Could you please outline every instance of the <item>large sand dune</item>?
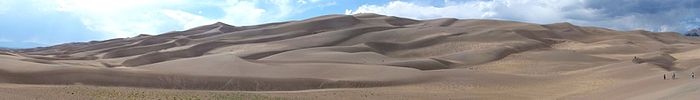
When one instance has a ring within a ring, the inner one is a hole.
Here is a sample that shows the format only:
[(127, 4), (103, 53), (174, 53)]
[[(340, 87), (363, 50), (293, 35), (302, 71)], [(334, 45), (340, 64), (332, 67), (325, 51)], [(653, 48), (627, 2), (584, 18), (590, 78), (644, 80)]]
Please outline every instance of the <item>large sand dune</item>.
[[(689, 73), (698, 71), (700, 56), (700, 40), (682, 36), (677, 33), (638, 31), (620, 31), (602, 28), (577, 26), (567, 23), (556, 23), (543, 25), (510, 21), (448, 18), (427, 20), (419, 20), (365, 13), (353, 15), (328, 15), (297, 21), (273, 23), (254, 26), (234, 26), (221, 23), (216, 23), (181, 31), (176, 31), (155, 35), (140, 35), (136, 37), (66, 44), (47, 47), (0, 52), (0, 83), (26, 85), (74, 85), (109, 86), (166, 89), (209, 90), (276, 91), (279, 92), (253, 92), (270, 96), (306, 99), (343, 99), (354, 100), (366, 98), (373, 99), (578, 99), (586, 100), (595, 99), (697, 99), (696, 93), (700, 93), (700, 80), (688, 79)], [(676, 80), (663, 80), (662, 75), (676, 72), (680, 78)], [(308, 91), (315, 89), (328, 89), (317, 91)], [(1, 92), (8, 87), (0, 87)]]

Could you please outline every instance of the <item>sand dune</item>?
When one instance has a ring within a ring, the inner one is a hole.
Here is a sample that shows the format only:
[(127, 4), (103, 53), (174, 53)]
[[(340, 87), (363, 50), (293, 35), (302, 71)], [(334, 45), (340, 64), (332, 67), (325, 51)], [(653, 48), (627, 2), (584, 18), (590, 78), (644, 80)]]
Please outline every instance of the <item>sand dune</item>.
[[(304, 20), (274, 23), (252, 26), (234, 26), (219, 22), (182, 31), (176, 31), (155, 35), (140, 35), (135, 37), (65, 44), (53, 46), (0, 52), (0, 83), (8, 84), (73, 85), (112, 86), (160, 89), (264, 91), (289, 91), (285, 92), (258, 92), (270, 96), (309, 99), (367, 99), (579, 99), (694, 99), (699, 91), (698, 80), (688, 80), (687, 74), (698, 71), (700, 56), (700, 40), (668, 32), (630, 31), (620, 31), (602, 28), (577, 26), (569, 23), (535, 24), (510, 21), (448, 18), (425, 20), (419, 20), (365, 13), (353, 15), (326, 15)], [(673, 80), (663, 80), (661, 76), (675, 72), (683, 79)], [(305, 91), (311, 89), (324, 89), (343, 88), (325, 91)]]

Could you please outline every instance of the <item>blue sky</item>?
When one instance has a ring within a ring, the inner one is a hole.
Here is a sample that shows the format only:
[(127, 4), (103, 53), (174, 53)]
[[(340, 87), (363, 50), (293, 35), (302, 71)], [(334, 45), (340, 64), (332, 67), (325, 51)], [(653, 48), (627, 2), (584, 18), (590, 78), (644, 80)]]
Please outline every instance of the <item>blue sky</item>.
[(493, 19), (510, 20), (542, 24), (562, 22), (570, 22), (578, 25), (603, 27), (621, 30), (631, 30), (642, 29), (652, 31), (662, 31), (685, 32), (700, 25), (700, 1), (696, 0), (0, 0), (0, 47), (10, 47), (21, 48), (53, 45), (63, 43), (130, 37), (140, 34), (158, 34), (170, 31), (186, 29), (216, 22), (222, 22), (237, 26), (241, 26), (293, 20), (299, 20), (321, 15), (334, 14), (374, 13), (418, 19), (429, 19), (447, 17), (466, 19)]

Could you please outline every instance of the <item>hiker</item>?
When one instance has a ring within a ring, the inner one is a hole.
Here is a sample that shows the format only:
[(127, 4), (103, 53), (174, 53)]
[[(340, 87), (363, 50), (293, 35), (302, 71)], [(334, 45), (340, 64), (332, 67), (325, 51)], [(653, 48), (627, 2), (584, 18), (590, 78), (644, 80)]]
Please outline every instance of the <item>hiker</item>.
[(691, 79), (695, 79), (695, 77), (694, 72), (691, 72), (690, 77), (691, 75)]
[(663, 77), (664, 80), (667, 80), (666, 74), (664, 74)]
[(672, 74), (672, 80), (675, 80), (676, 78), (676, 73), (674, 71)]
[(632, 61), (633, 63), (638, 64), (642, 63), (641, 59), (639, 57), (635, 56), (634, 57)]

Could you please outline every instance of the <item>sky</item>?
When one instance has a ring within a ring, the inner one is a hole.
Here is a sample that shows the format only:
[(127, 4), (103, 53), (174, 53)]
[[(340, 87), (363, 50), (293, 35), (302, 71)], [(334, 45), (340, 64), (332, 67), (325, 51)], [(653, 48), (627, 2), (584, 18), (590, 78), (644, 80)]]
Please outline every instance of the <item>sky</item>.
[(23, 48), (54, 45), (64, 43), (131, 37), (141, 34), (149, 34), (154, 35), (172, 31), (183, 30), (197, 26), (221, 22), (236, 26), (242, 26), (294, 20), (301, 20), (322, 15), (337, 14), (376, 13), (386, 15), (417, 19), (451, 18), (470, 19), (486, 19), (509, 20), (541, 24), (567, 22), (577, 25), (602, 27), (620, 30), (645, 30), (659, 32), (676, 32), (683, 33), (700, 26), (700, 0), (0, 0), (0, 47)]

